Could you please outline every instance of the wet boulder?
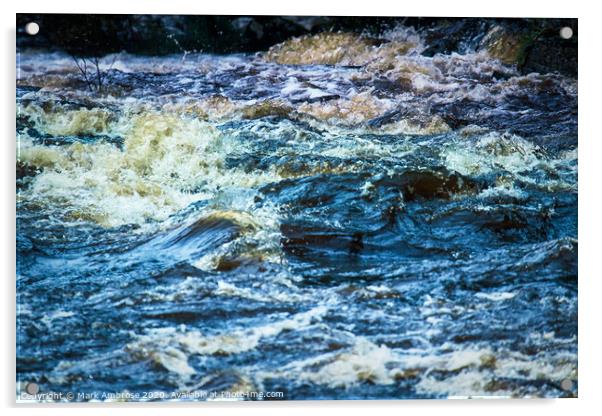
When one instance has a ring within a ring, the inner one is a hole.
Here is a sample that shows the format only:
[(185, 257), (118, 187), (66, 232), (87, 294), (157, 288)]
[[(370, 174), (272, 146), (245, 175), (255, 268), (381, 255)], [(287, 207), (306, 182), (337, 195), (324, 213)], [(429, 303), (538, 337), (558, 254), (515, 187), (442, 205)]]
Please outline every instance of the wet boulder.
[[(417, 29), (424, 41), (425, 49), (421, 52), (425, 57), (440, 54), (484, 52), (508, 65), (514, 65), (523, 73), (538, 72), (542, 73), (559, 72), (565, 75), (577, 77), (577, 19), (528, 19), (490, 18), (484, 19), (458, 18), (416, 19), (406, 21)], [(569, 39), (564, 39), (559, 35), (562, 27), (570, 27), (574, 35)]]
[(485, 19), (442, 18), (438, 19), (420, 20), (413, 22), (420, 32), (425, 42), (426, 47), (422, 54), (429, 57), (439, 54), (443, 54), (448, 55), (454, 52), (459, 53), (465, 53), (474, 47), (483, 37), (489, 22)]
[(434, 169), (420, 169), (410, 170), (385, 177), (375, 182), (375, 186), (393, 187), (399, 189), (403, 197), (404, 201), (408, 202), (435, 199), (448, 199), (457, 194), (468, 194), (476, 192), (479, 188), (480, 184), (470, 178), (442, 167)]
[(492, 57), (498, 59), (505, 64), (512, 65), (522, 65), (525, 59), (527, 50), (533, 41), (537, 36), (537, 32), (523, 29), (519, 30), (510, 26), (497, 25), (489, 30), (481, 42), (478, 49), (481, 51), (485, 51)]
[[(515, 65), (523, 73), (537, 72), (542, 73), (559, 72), (565, 75), (576, 77), (577, 73), (577, 19), (527, 19), (514, 22), (503, 22), (491, 27), (478, 46), (477, 50), (486, 52), (491, 56), (508, 65)], [(560, 36), (560, 32), (563, 27), (570, 27), (573, 33), (571, 39), (565, 39)]]

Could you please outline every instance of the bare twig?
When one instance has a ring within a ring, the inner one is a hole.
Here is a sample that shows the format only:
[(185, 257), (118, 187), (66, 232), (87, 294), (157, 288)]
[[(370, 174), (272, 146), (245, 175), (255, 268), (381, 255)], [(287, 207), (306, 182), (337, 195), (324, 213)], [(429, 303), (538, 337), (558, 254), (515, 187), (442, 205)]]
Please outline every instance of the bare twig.
[(86, 83), (86, 84), (91, 92), (93, 91), (90, 80), (88, 79), (87, 70), (87, 66), (85, 60), (86, 59), (82, 59), (83, 63), (81, 65), (79, 61), (75, 56), (71, 55), (71, 56), (75, 63), (77, 67), (83, 76)]
[(108, 78), (110, 75), (110, 71), (112, 70), (117, 58), (120, 54), (114, 54), (111, 63), (108, 68), (105, 72), (105, 78)]
[[(100, 67), (101, 61), (98, 57), (88, 58), (82, 57), (81, 59), (71, 54), (71, 56), (84, 79), (88, 87), (88, 88), (92, 93), (95, 89), (98, 93), (102, 93), (111, 69), (116, 61), (117, 55), (115, 55), (108, 69), (104, 72)], [(95, 70), (95, 74), (91, 72)], [(92, 80), (94, 76), (96, 80)]]
[(99, 61), (97, 57), (94, 57), (93, 60), (94, 65), (96, 69), (97, 83), (97, 89), (99, 93), (102, 92), (102, 79), (99, 65)]

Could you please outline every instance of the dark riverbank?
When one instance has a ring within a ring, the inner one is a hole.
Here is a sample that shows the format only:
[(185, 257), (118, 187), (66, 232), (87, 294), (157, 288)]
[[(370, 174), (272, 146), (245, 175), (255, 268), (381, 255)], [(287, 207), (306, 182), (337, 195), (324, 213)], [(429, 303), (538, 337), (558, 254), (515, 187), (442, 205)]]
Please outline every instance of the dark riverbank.
[[(264, 51), (273, 45), (294, 37), (314, 34), (326, 31), (365, 33), (379, 33), (400, 25), (414, 27), (430, 46), (423, 52), (426, 57), (436, 54), (464, 53), (482, 50), (491, 51), (506, 63), (517, 65), (521, 72), (560, 72), (571, 77), (577, 74), (578, 19), (525, 19), (493, 18), (483, 19), (416, 17), (327, 17), (305, 16), (175, 16), (163, 15), (105, 15), (17, 14), (17, 25), (20, 35), (17, 39), (17, 46), (60, 50), (81, 54), (95, 53), (100, 56), (116, 52), (149, 55), (181, 53), (185, 51), (223, 54), (227, 53)], [(25, 24), (31, 21), (39, 23), (41, 30), (39, 35), (27, 36), (23, 30)], [(569, 40), (560, 38), (559, 30), (567, 26), (573, 29), (573, 37)]]

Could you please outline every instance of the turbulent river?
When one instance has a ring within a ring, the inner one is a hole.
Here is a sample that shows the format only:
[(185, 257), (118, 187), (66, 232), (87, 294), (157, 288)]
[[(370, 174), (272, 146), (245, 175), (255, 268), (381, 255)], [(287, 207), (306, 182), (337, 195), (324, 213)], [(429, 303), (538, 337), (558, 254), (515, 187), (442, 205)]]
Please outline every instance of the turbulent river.
[(160, 57), (113, 55), (101, 59), (108, 80), (104, 93), (90, 92), (69, 55), (20, 50), (17, 77), (17, 376), (18, 385), (35, 381), (43, 392), (138, 393), (161, 399), (194, 392), (282, 392), (285, 399), (375, 399), (474, 396), (552, 397), (577, 395), (577, 384), (563, 388), (563, 379), (577, 379), (577, 81), (557, 74), (523, 74), (480, 51), (424, 57), (422, 39), (409, 29), (385, 33), (379, 44), (346, 34), (319, 35), (306, 44), (284, 42), (265, 53), (221, 55), (194, 54)]

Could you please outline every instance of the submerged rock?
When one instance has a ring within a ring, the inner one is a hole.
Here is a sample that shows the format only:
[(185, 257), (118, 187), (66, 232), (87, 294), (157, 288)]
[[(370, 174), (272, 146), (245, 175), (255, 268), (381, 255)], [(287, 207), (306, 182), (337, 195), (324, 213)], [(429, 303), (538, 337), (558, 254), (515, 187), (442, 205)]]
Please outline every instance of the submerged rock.
[(490, 30), (482, 41), (479, 49), (487, 52), (490, 56), (499, 60), (506, 64), (513, 65), (521, 65), (525, 60), (527, 48), (530, 46), (537, 33), (528, 31), (514, 31), (499, 25), (497, 25)]
[[(537, 72), (543, 73), (558, 72), (573, 77), (577, 77), (577, 19), (528, 19), (503, 23), (492, 27), (480, 43), (478, 50), (485, 51), (491, 56), (509, 65), (516, 65), (522, 73)], [(570, 39), (563, 39), (560, 35), (560, 30), (564, 27), (570, 27), (574, 34)]]
[[(577, 19), (536, 19), (456, 18), (441, 18), (415, 22), (417, 29), (425, 41), (426, 47), (422, 55), (429, 56), (440, 54), (448, 55), (454, 53), (464, 54), (473, 51), (484, 52), (508, 65), (515, 65), (522, 73), (538, 72), (542, 73), (559, 72), (565, 75), (577, 77)], [(559, 34), (562, 27), (570, 27), (574, 33), (571, 39), (562, 39)]]
[(22, 180), (26, 178), (36, 176), (40, 171), (36, 167), (24, 162), (17, 160), (16, 167), (16, 172), (17, 186), (22, 185)]

